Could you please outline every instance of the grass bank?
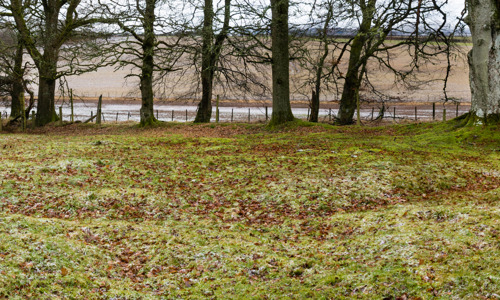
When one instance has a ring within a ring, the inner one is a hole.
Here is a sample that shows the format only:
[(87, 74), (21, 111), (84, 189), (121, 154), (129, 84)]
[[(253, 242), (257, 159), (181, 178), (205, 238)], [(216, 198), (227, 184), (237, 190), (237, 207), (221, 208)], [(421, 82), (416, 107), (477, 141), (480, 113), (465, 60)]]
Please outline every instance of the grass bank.
[(450, 122), (405, 125), (371, 128), (315, 126), (289, 126), (270, 131), (259, 125), (169, 125), (153, 129), (139, 129), (124, 125), (106, 126), (100, 129), (82, 125), (46, 129), (28, 134), (0, 134), (0, 298), (93, 298), (146, 299), (150, 298), (219, 299), (330, 299), (429, 299), (461, 299), (500, 298), (500, 127), (455, 128)]

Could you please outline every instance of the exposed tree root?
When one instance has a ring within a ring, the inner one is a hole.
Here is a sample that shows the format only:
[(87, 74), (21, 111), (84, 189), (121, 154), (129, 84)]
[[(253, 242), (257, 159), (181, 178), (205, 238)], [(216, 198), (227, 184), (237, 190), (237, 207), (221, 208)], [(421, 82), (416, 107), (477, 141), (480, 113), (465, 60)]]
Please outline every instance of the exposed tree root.
[(453, 119), (453, 120), (457, 122), (457, 127), (469, 126), (480, 125), (489, 125), (500, 124), (500, 114), (491, 114), (487, 116), (484, 118), (478, 117), (474, 112), (470, 112)]

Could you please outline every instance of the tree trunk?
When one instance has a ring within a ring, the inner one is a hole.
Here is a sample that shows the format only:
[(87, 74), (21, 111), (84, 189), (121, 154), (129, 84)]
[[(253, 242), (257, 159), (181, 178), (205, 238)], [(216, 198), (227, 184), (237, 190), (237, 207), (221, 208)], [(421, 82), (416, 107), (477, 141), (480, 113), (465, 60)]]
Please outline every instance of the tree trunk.
[[(324, 39), (324, 50), (323, 54), (318, 63), (316, 71), (315, 88), (312, 92), (312, 96), (310, 104), (311, 112), (309, 118), (309, 122), (318, 122), (320, 102), (321, 81), (322, 77), (324, 64), (329, 52), (328, 45)], [(326, 31), (325, 33), (325, 38), (326, 40)]]
[(310, 104), (311, 112), (309, 119), (310, 122), (318, 122), (320, 101), (321, 82), (322, 80), (324, 64), (329, 54), (328, 33), (329, 26), (331, 21), (333, 17), (333, 9), (332, 5), (329, 5), (327, 15), (323, 27), (320, 38), (323, 45), (323, 53), (318, 62), (316, 66), (315, 83), (314, 89), (312, 93), (312, 96)]
[(141, 126), (147, 126), (154, 125), (157, 121), (154, 116), (153, 99), (154, 99), (153, 90), (153, 80), (152, 76), (153, 74), (152, 70), (149, 66), (143, 65), (140, 80), (140, 84), (141, 96), (142, 100), (140, 112), (140, 122)]
[(316, 92), (319, 91), (320, 87), (320, 85), (318, 84), (316, 84), (316, 89), (312, 91), (312, 95), (310, 105), (311, 112), (310, 113), (309, 120), (307, 121), (312, 122), (318, 122), (319, 108), (319, 93)]
[(157, 0), (147, 0), (145, 9), (143, 22), (144, 32), (144, 40), (142, 44), (142, 63), (140, 81), (141, 98), (142, 100), (140, 112), (140, 122), (141, 126), (147, 126), (154, 125), (157, 121), (154, 116), (154, 110), (153, 103), (154, 99), (153, 86), (154, 56), (155, 38), (154, 29), (155, 13), (154, 15), (155, 1)]
[(18, 38), (18, 44), (15, 55), (14, 62), (14, 68), (12, 76), (12, 88), (10, 93), (11, 97), (11, 112), (10, 116), (14, 119), (22, 114), (23, 110), (22, 104), (23, 106), (24, 104), (21, 99), (21, 95), (24, 91), (23, 78), (23, 68), (22, 70), (23, 62), (23, 46)]
[(353, 118), (357, 105), (357, 100), (359, 96), (359, 90), (363, 72), (359, 70), (363, 67), (367, 58), (366, 55), (362, 57), (362, 52), (370, 32), (371, 24), (374, 17), (376, 0), (369, 0), (368, 2), (364, 1), (361, 1), (361, 6), (363, 17), (359, 30), (351, 45), (348, 69), (345, 79), (343, 90), (340, 102), (339, 114), (336, 122), (340, 125), (348, 125), (353, 123)]
[[(345, 79), (343, 90), (340, 102), (339, 113), (337, 123), (340, 125), (348, 125), (353, 123), (353, 117), (356, 110), (357, 104), (357, 100), (359, 96), (360, 81), (358, 69), (352, 70), (350, 68)], [(351, 49), (351, 55), (349, 61), (350, 65), (352, 61), (357, 63), (356, 59), (360, 60), (359, 59), (359, 55), (355, 57), (353, 53)]]
[(217, 66), (223, 47), (223, 45), (228, 35), (230, 17), (231, 0), (225, 0), (224, 7), (224, 18), (222, 27), (219, 33), (214, 37), (213, 24), (214, 17), (212, 0), (205, 0), (204, 15), (203, 37), (202, 54), (202, 69), (201, 73), (202, 93), (202, 98), (198, 106), (197, 115), (194, 122), (197, 123), (209, 123), (211, 118), (212, 108), (213, 83)]
[(500, 2), (493, 0), (467, 0), (469, 11), (467, 19), (472, 35), (473, 47), (468, 56), (469, 60), (470, 84), (472, 96), (471, 110), (471, 114), (475, 123), (477, 119), (486, 122), (500, 122)]
[(289, 47), (288, 16), (288, 8), (289, 4), (288, 0), (271, 0), (272, 16), (271, 27), (272, 47), (271, 45), (272, 55), (272, 88), (273, 110), (270, 125), (276, 125), (295, 120), (291, 110), (289, 84)]
[(203, 38), (202, 45), (202, 68), (201, 72), (202, 94), (202, 98), (198, 106), (198, 110), (194, 123), (209, 123), (212, 112), (212, 106), (211, 102), (212, 98), (212, 89), (214, 72), (211, 60), (212, 60), (213, 32), (213, 0), (205, 0), (204, 11), (204, 20), (202, 38)]
[(43, 126), (49, 123), (54, 122), (57, 118), (55, 110), (55, 106), (54, 102), (55, 96), (55, 86), (56, 80), (52, 78), (54, 74), (46, 75), (42, 73), (39, 77), (38, 99), (37, 103), (36, 124), (38, 126)]
[(55, 109), (55, 92), (57, 73), (57, 68), (58, 50), (51, 47), (46, 47), (44, 50), (43, 60), (39, 64), (38, 71), (39, 69), (39, 82), (37, 106), (36, 123), (37, 126), (43, 126), (49, 123), (57, 120), (57, 117)]
[(196, 123), (209, 123), (211, 118), (212, 110), (212, 106), (211, 99), (212, 101), (213, 80), (214, 74), (208, 69), (204, 69), (201, 74), (202, 88), (202, 98), (199, 104), (198, 103), (198, 108), (196, 117), (194, 121)]
[(58, 35), (58, 15), (61, 8), (53, 1), (49, 1), (48, 5), (44, 6), (45, 23), (43, 45), (43, 54), (40, 61), (37, 57), (33, 57), (39, 73), (39, 83), (36, 122), (36, 126), (43, 126), (58, 119), (55, 110), (55, 88), (57, 76), (57, 65), (59, 54), (59, 46), (57, 41)]

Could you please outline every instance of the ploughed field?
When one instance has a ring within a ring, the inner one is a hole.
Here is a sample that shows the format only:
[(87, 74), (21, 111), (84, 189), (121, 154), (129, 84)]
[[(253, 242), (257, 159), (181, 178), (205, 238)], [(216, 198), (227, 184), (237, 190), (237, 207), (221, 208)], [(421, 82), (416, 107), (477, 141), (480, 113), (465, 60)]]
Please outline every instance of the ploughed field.
[(258, 124), (199, 125), (171, 123), (152, 129), (138, 129), (129, 125), (109, 124), (99, 128), (87, 123), (41, 129), (23, 134), (0, 134), (0, 298), (86, 298), (145, 299), (149, 298), (218, 299), (334, 298), (397, 299), (494, 299), (500, 296), (500, 127), (455, 127), (454, 121), (381, 127), (336, 127), (298, 122), (272, 130)]

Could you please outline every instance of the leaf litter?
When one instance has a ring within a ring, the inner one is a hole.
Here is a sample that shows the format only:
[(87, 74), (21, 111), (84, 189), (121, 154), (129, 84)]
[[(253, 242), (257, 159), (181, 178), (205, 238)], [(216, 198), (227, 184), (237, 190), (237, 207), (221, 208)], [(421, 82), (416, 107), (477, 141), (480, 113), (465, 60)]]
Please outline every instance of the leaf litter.
[[(437, 123), (371, 128), (342, 128), (318, 126), (266, 130), (262, 125), (225, 125), (211, 126), (175, 125), (146, 130), (123, 126), (111, 126), (98, 129), (88, 126), (47, 129), (29, 134), (0, 135), (0, 168), (2, 193), (0, 205), (0, 297), (11, 298), (219, 298), (337, 298), (426, 299), (432, 297), (456, 299), (496, 299), (499, 291), (500, 220), (498, 203), (500, 196), (500, 156), (496, 150), (500, 137), (498, 128), (450, 129), (450, 125)], [(471, 135), (479, 137), (470, 145)]]

